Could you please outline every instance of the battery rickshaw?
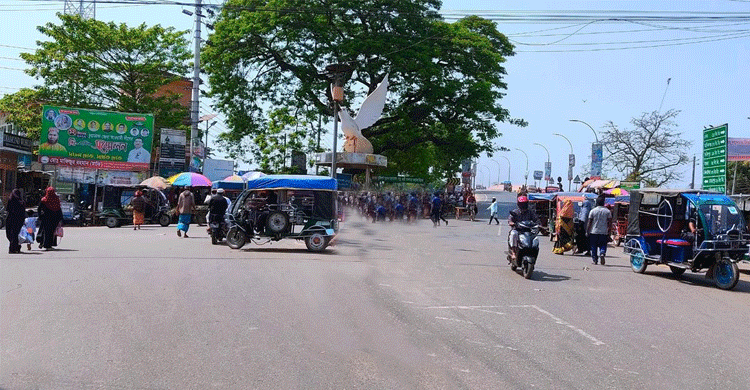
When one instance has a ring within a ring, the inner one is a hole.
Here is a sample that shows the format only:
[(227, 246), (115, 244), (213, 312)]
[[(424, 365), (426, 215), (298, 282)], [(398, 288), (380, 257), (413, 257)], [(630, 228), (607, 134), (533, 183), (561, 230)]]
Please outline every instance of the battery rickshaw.
[(629, 195), (627, 196), (620, 196), (606, 199), (609, 201), (611, 198), (611, 202), (605, 202), (605, 206), (609, 208), (612, 214), (612, 224), (610, 237), (615, 246), (620, 246), (625, 239), (627, 235), (628, 215), (630, 199)]
[(239, 249), (249, 241), (260, 244), (287, 238), (304, 240), (308, 250), (315, 252), (322, 251), (327, 247), (338, 231), (338, 221), (336, 217), (336, 200), (337, 181), (331, 177), (299, 175), (268, 175), (247, 181), (247, 189), (242, 192), (227, 212), (229, 227), (226, 238), (227, 245), (234, 249)]
[(130, 187), (104, 186), (103, 201), (102, 200), (103, 209), (97, 216), (99, 219), (104, 221), (106, 226), (112, 228), (118, 227), (123, 224), (132, 223), (132, 208), (129, 204), (136, 191), (141, 190), (146, 200), (146, 204), (145, 219), (165, 227), (171, 223), (171, 216), (168, 202), (165, 196), (160, 190), (143, 186)]
[(551, 209), (555, 204), (554, 200), (555, 196), (555, 193), (528, 193), (529, 207), (533, 208), (540, 220), (539, 230), (539, 234), (545, 236), (550, 234), (550, 231), (554, 231), (554, 219), (550, 219), (551, 213)]
[(733, 289), (739, 281), (739, 270), (737, 263), (748, 251), (748, 238), (744, 217), (734, 202), (727, 195), (699, 190), (671, 190), (654, 188), (634, 190), (630, 193), (627, 240), (623, 250), (629, 255), (632, 270), (637, 273), (644, 273), (649, 264), (667, 265), (675, 275), (681, 275), (687, 270), (698, 272), (707, 269), (706, 277), (714, 280), (716, 286), (722, 289)]

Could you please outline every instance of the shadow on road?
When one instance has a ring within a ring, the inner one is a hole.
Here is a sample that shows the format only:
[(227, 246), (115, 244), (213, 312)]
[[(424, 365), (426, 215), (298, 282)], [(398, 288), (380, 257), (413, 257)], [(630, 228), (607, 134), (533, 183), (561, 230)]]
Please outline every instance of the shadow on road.
[(327, 249), (320, 252), (312, 252), (306, 249), (296, 248), (269, 247), (262, 247), (257, 246), (253, 247), (246, 247), (239, 250), (244, 252), (265, 253), (286, 253), (293, 254), (291, 253), (309, 254), (329, 256), (336, 255), (336, 251), (331, 249)]
[(535, 270), (532, 276), (532, 280), (543, 282), (555, 282), (566, 281), (572, 279), (569, 276), (549, 274), (539, 270)]
[[(682, 275), (678, 276), (671, 273), (671, 271), (667, 272), (656, 272), (650, 273), (646, 270), (646, 275), (656, 276), (665, 279), (669, 279), (683, 284), (718, 289), (715, 284), (713, 279), (706, 278), (704, 273), (690, 273), (689, 271)], [(750, 293), (750, 282), (740, 279), (735, 287), (730, 291), (735, 292)]]

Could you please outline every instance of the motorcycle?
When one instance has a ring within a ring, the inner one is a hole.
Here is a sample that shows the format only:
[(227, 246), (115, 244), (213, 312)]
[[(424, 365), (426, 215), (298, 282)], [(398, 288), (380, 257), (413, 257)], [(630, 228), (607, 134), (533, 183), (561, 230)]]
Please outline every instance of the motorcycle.
[(531, 279), (539, 251), (539, 241), (537, 237), (539, 233), (539, 225), (531, 221), (523, 221), (516, 224), (515, 230), (518, 232), (518, 246), (516, 251), (514, 251), (509, 241), (508, 244), (509, 245), (507, 258), (509, 262), (511, 270), (515, 271), (520, 268), (525, 279)]
[(224, 215), (219, 216), (215, 216), (211, 215), (209, 224), (212, 243), (214, 245), (219, 244), (227, 235), (227, 225), (224, 219)]

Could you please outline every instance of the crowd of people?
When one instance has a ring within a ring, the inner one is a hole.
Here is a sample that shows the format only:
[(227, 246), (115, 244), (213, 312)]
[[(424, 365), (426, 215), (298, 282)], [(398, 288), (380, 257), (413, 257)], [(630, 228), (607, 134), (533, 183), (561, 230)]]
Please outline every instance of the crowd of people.
[(446, 216), (455, 213), (456, 207), (465, 208), (470, 215), (475, 215), (478, 211), (476, 204), (476, 198), (471, 190), (449, 192), (438, 192), (432, 193), (425, 191), (399, 192), (388, 191), (378, 192), (345, 192), (339, 193), (339, 205), (350, 208), (373, 223), (397, 221), (411, 223), (419, 219), (430, 218), (433, 222), (433, 226), (437, 227), (442, 222), (448, 224)]

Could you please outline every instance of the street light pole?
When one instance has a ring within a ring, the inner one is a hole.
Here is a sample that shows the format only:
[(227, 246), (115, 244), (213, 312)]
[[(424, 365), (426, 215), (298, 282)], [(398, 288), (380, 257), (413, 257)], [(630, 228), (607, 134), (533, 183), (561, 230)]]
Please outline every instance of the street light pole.
[(500, 163), (493, 159), (489, 159), (494, 162), (498, 165), (497, 185), (498, 184), (499, 186), (500, 180), (500, 170), (501, 168)]
[[(543, 145), (539, 143), (535, 143), (533, 144), (541, 147), (546, 150), (547, 156), (547, 164), (551, 163), (550, 162), (550, 154), (548, 149)], [(551, 177), (552, 176), (546, 176), (545, 179), (545, 188), (548, 184), (548, 182)], [(545, 174), (546, 172), (546, 164), (545, 166)]]
[[(570, 149), (570, 155), (574, 155), (573, 150), (572, 144), (568, 138), (563, 135), (558, 133), (554, 133), (553, 135), (559, 136), (563, 138), (569, 143)], [(570, 164), (570, 158), (569, 161), (569, 173), (568, 177), (569, 181), (569, 191), (571, 191), (572, 183), (572, 167), (575, 166)]]
[(510, 182), (511, 169), (511, 165), (510, 160), (506, 157), (502, 155), (497, 155), (500, 157), (504, 158), (508, 163), (508, 182)]
[(528, 165), (529, 159), (528, 161), (528, 156), (525, 151), (522, 150), (518, 148), (515, 148), (515, 150), (517, 150), (523, 153), (526, 158), (526, 169), (524, 174), (524, 178), (525, 182), (524, 183), (524, 187), (528, 186), (527, 185), (528, 171)]
[[(581, 120), (574, 119), (570, 119), (571, 122), (576, 122), (581, 123), (587, 126), (591, 129), (595, 136), (597, 148), (592, 145), (592, 159), (591, 176), (601, 176), (602, 172), (601, 173), (603, 162), (603, 150), (597, 134), (593, 127), (586, 122)], [(599, 154), (598, 151), (602, 151), (602, 155), (600, 165), (597, 167), (594, 166), (594, 160), (595, 154)]]
[(487, 170), (488, 178), (488, 188), (489, 186), (489, 182), (491, 179), (491, 172), (490, 168), (484, 165), (479, 165), (479, 168), (483, 168)]

